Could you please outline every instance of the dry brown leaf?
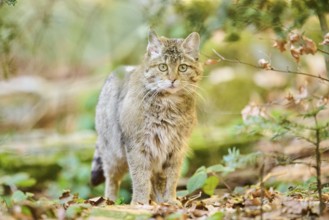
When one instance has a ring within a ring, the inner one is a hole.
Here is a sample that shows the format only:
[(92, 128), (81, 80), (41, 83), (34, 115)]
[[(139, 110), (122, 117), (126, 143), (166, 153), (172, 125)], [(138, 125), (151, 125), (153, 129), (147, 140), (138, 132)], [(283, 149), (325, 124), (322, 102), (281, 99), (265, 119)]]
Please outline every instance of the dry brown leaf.
[(323, 43), (322, 41), (320, 44), (321, 45), (328, 45), (329, 43), (329, 31), (324, 37)]
[(304, 86), (300, 86), (299, 89), (298, 95), (297, 93), (294, 97), (294, 99), (296, 104), (300, 103), (302, 100), (307, 98), (308, 96), (308, 91), (306, 87)]
[(318, 107), (323, 106), (328, 104), (328, 99), (324, 97), (322, 97), (317, 101), (316, 106)]
[(204, 64), (207, 65), (213, 65), (219, 63), (219, 61), (214, 59), (207, 59)]
[(287, 42), (286, 40), (282, 39), (279, 40), (278, 38), (277, 41), (276, 39), (273, 45), (273, 47), (278, 49), (281, 51), (279, 52), (284, 52), (286, 50), (285, 46)]
[(252, 199), (247, 199), (245, 202), (245, 206), (260, 206), (261, 204), (261, 199), (259, 198), (250, 198)]
[(288, 92), (287, 96), (285, 98), (289, 103), (292, 102), (296, 101), (295, 100), (291, 92)]
[(300, 57), (303, 53), (303, 47), (299, 47), (297, 48), (292, 45), (290, 49), (291, 54), (294, 59), (295, 59), (297, 63), (300, 61)]
[(258, 62), (259, 66), (264, 69), (269, 70), (273, 69), (272, 68), (270, 62), (264, 59), (259, 59)]
[(304, 40), (303, 48), (303, 52), (305, 52), (305, 54), (312, 54), (314, 55), (316, 53), (317, 49), (317, 47), (314, 41), (304, 36), (303, 37), (303, 42)]
[(299, 41), (301, 39), (301, 35), (299, 33), (295, 33), (293, 32), (289, 34), (289, 40), (291, 43), (295, 43)]

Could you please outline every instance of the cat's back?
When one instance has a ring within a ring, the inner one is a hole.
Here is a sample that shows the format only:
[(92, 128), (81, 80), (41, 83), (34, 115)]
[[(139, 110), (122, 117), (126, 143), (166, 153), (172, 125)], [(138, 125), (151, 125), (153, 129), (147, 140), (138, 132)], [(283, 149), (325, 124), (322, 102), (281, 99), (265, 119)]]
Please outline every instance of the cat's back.
[(131, 73), (135, 71), (136, 67), (134, 66), (122, 66), (113, 71), (104, 84), (101, 91), (96, 109), (96, 131), (97, 129), (100, 133), (108, 123), (118, 117), (117, 112), (117, 108), (121, 100), (125, 95), (127, 91), (127, 84), (129, 80)]

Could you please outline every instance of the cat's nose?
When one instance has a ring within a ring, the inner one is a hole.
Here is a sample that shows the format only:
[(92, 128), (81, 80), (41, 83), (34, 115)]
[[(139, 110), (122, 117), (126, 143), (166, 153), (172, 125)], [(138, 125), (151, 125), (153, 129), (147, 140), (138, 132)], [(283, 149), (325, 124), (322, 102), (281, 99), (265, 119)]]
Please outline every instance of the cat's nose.
[(174, 88), (175, 87), (174, 83), (175, 83), (177, 79), (173, 79), (172, 81), (171, 79), (171, 86), (169, 87)]
[(175, 83), (177, 79), (173, 79), (172, 81), (171, 79), (171, 87), (175, 87), (174, 84)]

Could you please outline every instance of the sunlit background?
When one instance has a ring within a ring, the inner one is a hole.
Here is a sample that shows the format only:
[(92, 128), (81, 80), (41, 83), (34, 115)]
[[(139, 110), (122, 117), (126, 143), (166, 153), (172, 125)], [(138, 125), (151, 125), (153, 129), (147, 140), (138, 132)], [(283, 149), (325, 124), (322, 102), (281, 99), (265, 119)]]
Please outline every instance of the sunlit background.
[[(190, 143), (191, 149), (184, 164), (183, 175), (188, 176), (200, 166), (218, 163), (229, 147), (237, 147), (243, 152), (251, 151), (255, 140), (244, 134), (236, 135), (236, 127), (241, 121), (241, 111), (249, 102), (262, 103), (280, 95), (289, 88), (297, 88), (306, 83), (312, 86), (313, 80), (291, 74), (267, 71), (236, 63), (221, 62), (214, 63), (219, 57), (212, 51), (215, 50), (226, 58), (258, 65), (258, 60), (263, 58), (270, 61), (277, 69), (306, 71), (314, 75), (325, 74), (325, 62), (322, 54), (304, 56), (298, 65), (288, 52), (281, 53), (278, 49), (272, 47), (274, 40), (283, 37), (296, 28), (316, 42), (321, 42), (324, 34), (315, 12), (302, 1), (243, 1), (219, 0), (121, 0), (18, 0), (14, 7), (3, 3), (0, 7), (0, 182), (13, 187), (20, 187), (54, 198), (58, 197), (63, 189), (70, 189), (84, 198), (102, 195), (103, 185), (92, 189), (89, 184), (90, 168), (96, 137), (94, 126), (95, 107), (102, 84), (111, 71), (121, 65), (135, 65), (141, 63), (146, 47), (148, 29), (153, 28), (160, 35), (177, 38), (185, 37), (192, 31), (198, 31), (202, 37), (201, 54), (201, 61), (209, 65), (205, 65), (204, 78), (200, 84), (198, 100), (199, 123), (193, 134)], [(128, 201), (130, 192), (129, 180), (125, 180), (121, 193)], [(293, 8), (286, 5), (294, 3)]]

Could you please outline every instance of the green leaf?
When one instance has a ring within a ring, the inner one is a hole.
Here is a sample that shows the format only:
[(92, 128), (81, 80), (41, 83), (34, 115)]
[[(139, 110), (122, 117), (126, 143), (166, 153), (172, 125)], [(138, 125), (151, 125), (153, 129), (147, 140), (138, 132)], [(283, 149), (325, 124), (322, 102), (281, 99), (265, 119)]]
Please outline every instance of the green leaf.
[(207, 173), (214, 172), (223, 172), (225, 168), (222, 164), (218, 164), (211, 166), (207, 168)]
[(27, 187), (35, 185), (36, 181), (35, 179), (28, 177), (30, 176), (26, 173), (17, 173), (17, 174), (9, 176), (3, 176), (0, 180), (0, 184), (4, 184), (10, 186), (23, 187)]
[(91, 207), (91, 205), (87, 204), (72, 204), (74, 205), (70, 205), (66, 211), (65, 216), (66, 214), (66, 217), (70, 218), (75, 219), (79, 216), (81, 215), (82, 211)]
[(216, 213), (208, 217), (206, 220), (222, 220), (224, 217), (224, 213), (222, 212), (216, 212)]
[(181, 177), (187, 176), (186, 175), (188, 172), (190, 167), (190, 163), (188, 159), (186, 158), (184, 158), (180, 173)]
[(206, 167), (204, 166), (199, 167), (196, 171), (195, 174), (197, 173), (206, 172)]
[(188, 180), (187, 187), (188, 192), (191, 193), (198, 189), (202, 188), (205, 182), (206, 182), (207, 176), (206, 169), (204, 166), (204, 169), (200, 169), (200, 167), (195, 174)]
[(183, 197), (188, 195), (189, 194), (188, 190), (181, 190), (177, 192), (176, 195), (178, 197)]
[(120, 205), (124, 204), (124, 197), (120, 197), (119, 199), (118, 197), (115, 201), (115, 205)]
[(203, 192), (211, 196), (212, 195), (213, 195), (216, 188), (219, 182), (219, 178), (216, 176), (211, 176), (206, 179), (205, 183), (202, 188)]
[(164, 219), (169, 220), (174, 220), (183, 219), (183, 213), (175, 212), (177, 213), (174, 213), (169, 215)]
[(36, 184), (36, 180), (32, 178), (28, 178), (30, 179), (27, 179), (23, 181), (21, 181), (18, 183), (17, 184), (18, 187), (28, 187), (32, 186)]
[(26, 200), (28, 197), (25, 193), (19, 190), (18, 190), (14, 192), (11, 198), (13, 201), (14, 202), (20, 202)]

